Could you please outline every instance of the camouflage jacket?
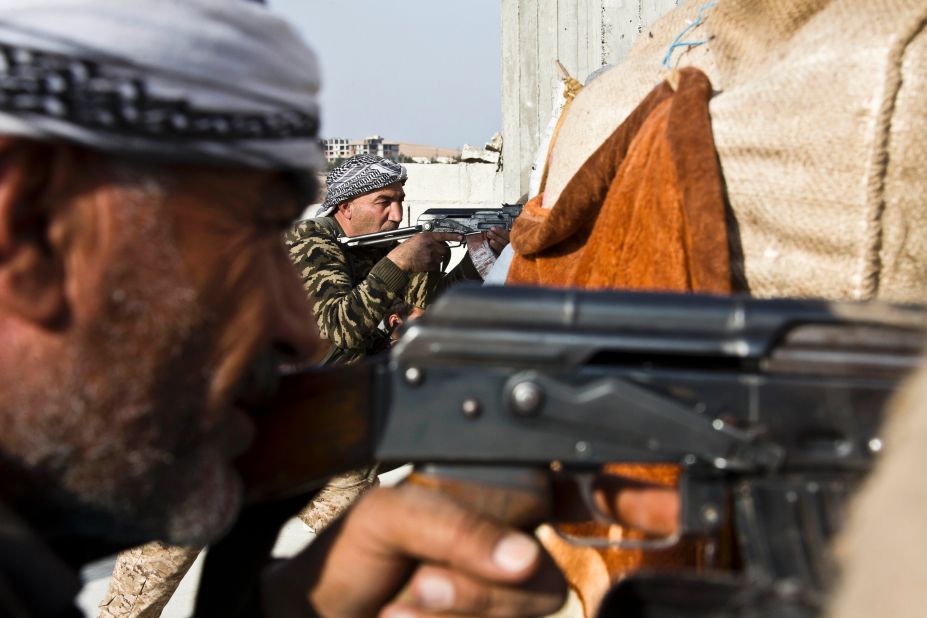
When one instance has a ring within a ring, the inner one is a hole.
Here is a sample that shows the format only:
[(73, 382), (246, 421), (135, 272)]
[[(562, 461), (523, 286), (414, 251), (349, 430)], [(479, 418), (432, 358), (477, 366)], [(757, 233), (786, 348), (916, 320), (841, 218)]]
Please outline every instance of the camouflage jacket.
[(450, 273), (406, 273), (386, 257), (393, 246), (346, 248), (336, 241), (343, 231), (333, 216), (299, 221), (284, 234), (284, 242), (312, 301), (321, 336), (332, 345), (322, 362), (326, 364), (354, 362), (371, 353), (384, 350), (388, 347), (388, 337), (379, 327), (390, 306), (398, 299), (422, 308), (427, 308), (439, 293), (455, 282), (463, 280), (481, 280), (468, 255)]

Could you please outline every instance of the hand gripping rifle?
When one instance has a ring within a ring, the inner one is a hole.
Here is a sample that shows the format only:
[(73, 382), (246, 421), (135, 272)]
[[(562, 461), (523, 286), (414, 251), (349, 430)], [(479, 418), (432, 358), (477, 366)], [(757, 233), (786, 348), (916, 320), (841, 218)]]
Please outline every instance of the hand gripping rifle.
[(405, 239), (422, 232), (449, 232), (464, 235), (478, 234), (496, 227), (511, 230), (515, 220), (522, 210), (522, 205), (503, 204), (501, 208), (489, 210), (476, 210), (465, 208), (434, 208), (426, 210), (418, 217), (416, 225), (383, 232), (379, 232), (349, 237), (340, 237), (338, 242), (348, 247), (361, 247), (382, 245)]
[[(253, 497), (267, 497), (310, 486), (329, 475), (375, 461), (416, 464), (417, 481), (448, 492), (493, 517), (516, 525), (558, 520), (575, 506), (562, 504), (557, 489), (568, 478), (589, 512), (606, 521), (592, 497), (594, 478), (610, 462), (667, 462), (681, 465), (679, 531), (670, 538), (645, 540), (642, 547), (665, 547), (684, 535), (713, 536), (726, 525), (734, 528), (742, 570), (721, 583), (732, 593), (745, 585), (788, 592), (790, 601), (805, 609), (818, 607), (829, 577), (828, 543), (840, 526), (842, 506), (881, 450), (879, 435), (883, 407), (903, 376), (918, 365), (924, 331), (924, 311), (921, 307), (880, 304), (658, 294), (565, 291), (535, 288), (478, 288), (461, 286), (448, 292), (425, 317), (415, 322), (388, 356), (356, 367), (294, 373), (282, 378), (275, 401), (261, 420), (260, 439), (240, 465)], [(609, 545), (609, 540), (570, 539), (576, 542)], [(681, 595), (690, 605), (693, 598), (688, 589)]]

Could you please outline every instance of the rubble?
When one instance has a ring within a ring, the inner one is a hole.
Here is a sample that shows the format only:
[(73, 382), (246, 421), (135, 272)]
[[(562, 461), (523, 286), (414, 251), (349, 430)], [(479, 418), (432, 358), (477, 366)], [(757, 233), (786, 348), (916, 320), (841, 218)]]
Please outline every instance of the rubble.
[(503, 138), (501, 133), (497, 132), (493, 134), (490, 140), (485, 146), (485, 150), (501, 153), (503, 146)]
[(461, 155), (461, 162), (466, 163), (486, 163), (498, 165), (501, 155), (500, 151), (494, 151), (487, 149), (479, 149), (466, 143), (462, 148)]

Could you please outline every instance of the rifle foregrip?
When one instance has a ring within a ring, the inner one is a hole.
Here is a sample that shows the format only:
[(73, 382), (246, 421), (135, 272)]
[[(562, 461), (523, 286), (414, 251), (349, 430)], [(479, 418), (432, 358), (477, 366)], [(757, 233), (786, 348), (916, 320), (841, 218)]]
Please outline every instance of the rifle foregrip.
[(478, 513), (506, 525), (521, 528), (531, 528), (550, 518), (552, 511), (552, 492), (549, 475), (544, 469), (520, 468), (428, 465), (415, 469), (406, 482), (414, 485), (441, 492)]

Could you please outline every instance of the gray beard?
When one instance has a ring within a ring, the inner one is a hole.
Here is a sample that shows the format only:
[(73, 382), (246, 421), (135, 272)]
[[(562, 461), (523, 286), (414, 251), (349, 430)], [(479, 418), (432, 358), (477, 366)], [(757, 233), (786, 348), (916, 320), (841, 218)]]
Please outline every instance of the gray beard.
[(100, 289), (109, 290), (101, 315), (107, 316), (72, 337), (64, 351), (44, 357), (29, 353), (15, 375), (0, 376), (0, 466), (28, 485), (22, 498), (43, 509), (42, 520), (58, 532), (131, 543), (157, 538), (174, 544), (201, 544), (214, 538), (229, 527), (239, 506), (240, 491), (226, 466), (220, 466), (201, 449), (203, 419), (211, 373), (209, 366), (213, 327), (188, 282), (157, 187), (134, 181), (118, 224), (124, 235), (117, 240), (119, 259), (107, 274)]

